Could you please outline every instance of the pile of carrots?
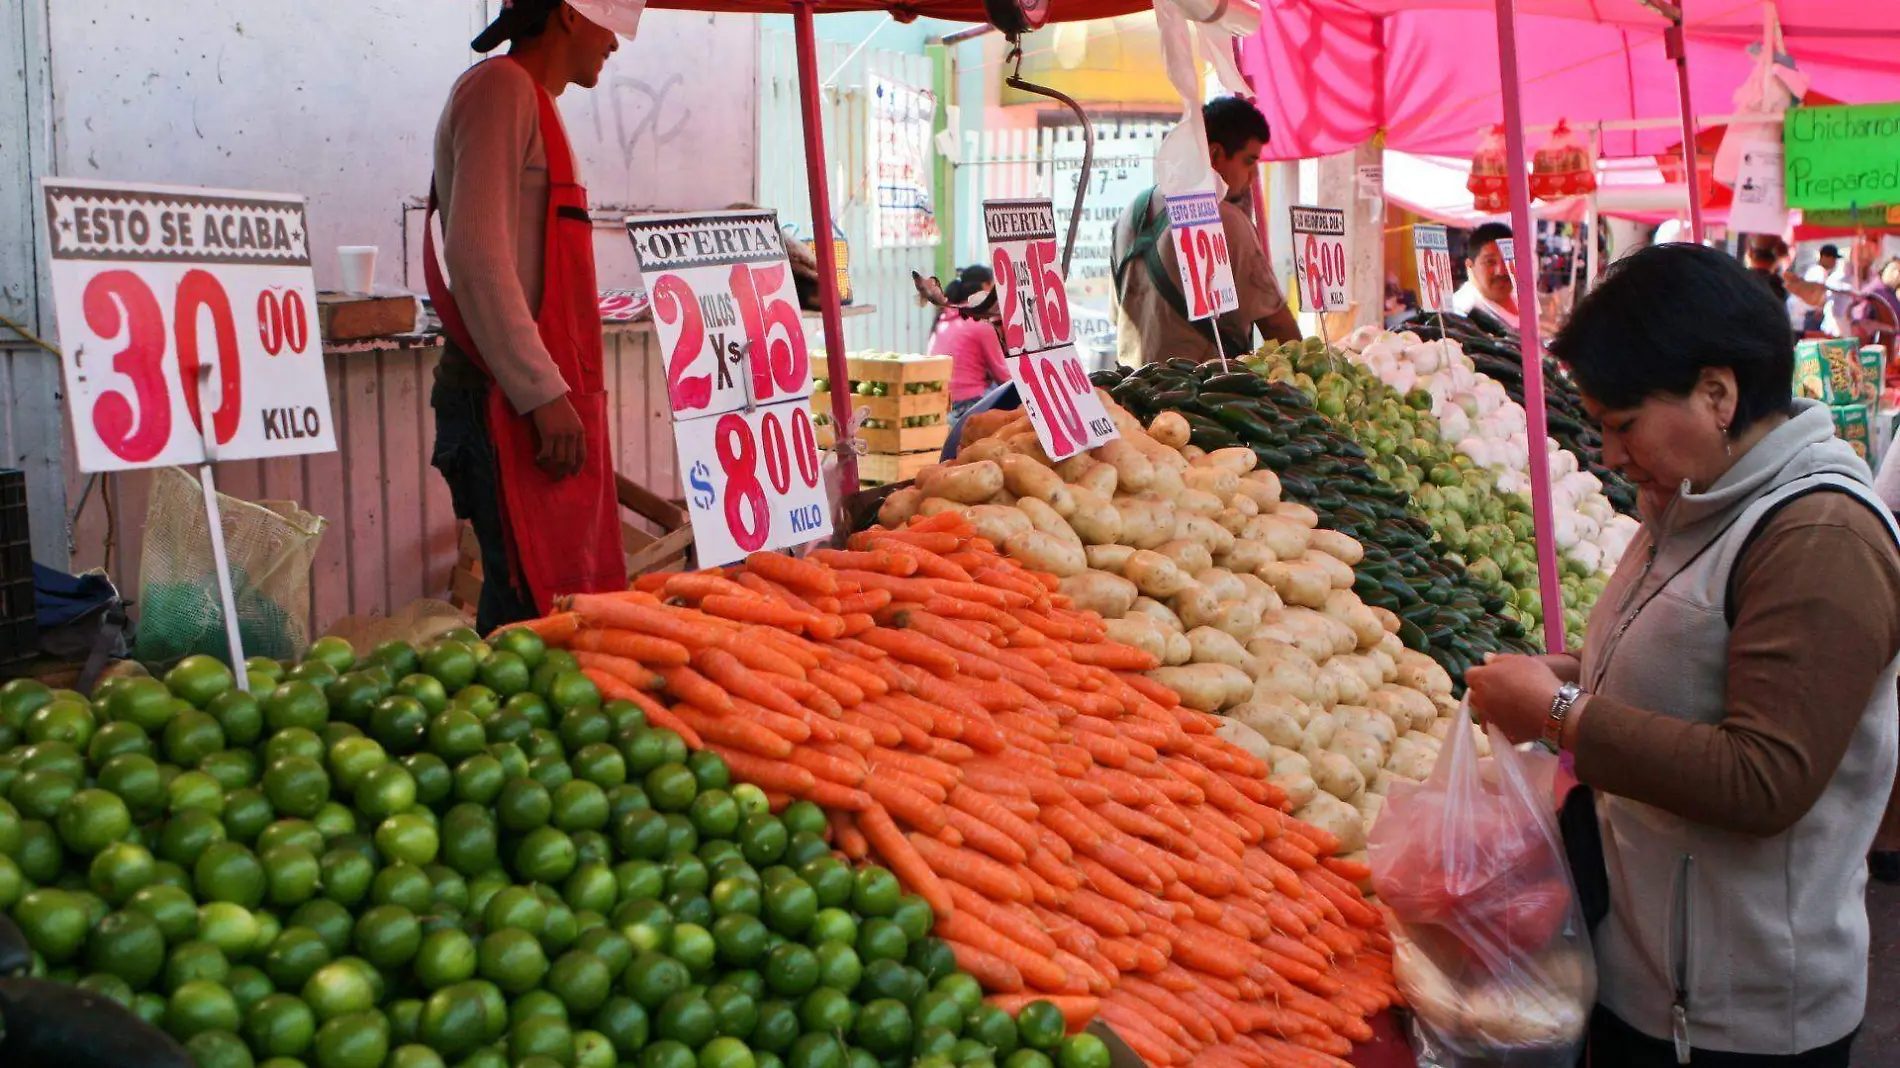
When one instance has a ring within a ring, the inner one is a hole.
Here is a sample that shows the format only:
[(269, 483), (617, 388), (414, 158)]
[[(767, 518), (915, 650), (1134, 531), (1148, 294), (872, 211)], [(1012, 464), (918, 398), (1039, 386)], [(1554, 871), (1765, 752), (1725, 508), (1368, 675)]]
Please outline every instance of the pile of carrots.
[(1331, 835), (1293, 819), (1258, 759), (1216, 737), (1214, 717), (1182, 707), (1174, 693), (1142, 674), (1156, 666), (1146, 652), (1106, 640), (1100, 617), (1070, 608), (1052, 576), (1026, 570), (975, 535), (961, 516), (950, 512), (852, 536), (847, 550), (820, 550), (801, 560), (764, 552), (729, 570), (642, 576), (627, 593), (573, 596), (560, 613), (529, 625), (573, 653), (606, 695), (639, 703), (650, 719), (723, 756), (737, 778), (761, 786), (778, 806), (806, 798), (829, 812), (834, 847), (853, 859), (876, 858), (934, 907), (937, 933), (1004, 1008), (1047, 997), (1078, 1027), (1099, 1014), (1151, 1065), (1333, 1067), (1371, 1032), (1366, 1019), (1397, 1000), (1382, 918), (1356, 888), (1364, 868), (1338, 859)]

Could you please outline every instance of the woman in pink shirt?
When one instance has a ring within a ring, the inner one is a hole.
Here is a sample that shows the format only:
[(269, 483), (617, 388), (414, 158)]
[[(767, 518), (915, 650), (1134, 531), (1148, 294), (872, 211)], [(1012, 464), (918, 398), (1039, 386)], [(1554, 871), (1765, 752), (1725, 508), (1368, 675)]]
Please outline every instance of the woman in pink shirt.
[[(988, 320), (967, 319), (954, 307), (943, 310), (931, 339), (929, 355), (947, 355), (953, 359), (950, 387), (951, 409), (950, 418), (954, 421), (986, 394), (994, 385), (1010, 380), (1000, 342), (992, 324)], [(994, 285), (993, 273), (989, 268), (977, 265), (964, 268), (944, 289), (944, 295), (955, 305), (968, 305), (978, 302)]]

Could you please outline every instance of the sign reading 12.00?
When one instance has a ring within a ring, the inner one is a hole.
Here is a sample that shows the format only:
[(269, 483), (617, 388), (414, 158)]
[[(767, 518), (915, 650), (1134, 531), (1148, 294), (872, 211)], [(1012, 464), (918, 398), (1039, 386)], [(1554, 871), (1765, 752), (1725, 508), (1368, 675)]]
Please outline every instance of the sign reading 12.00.
[(1118, 436), (1072, 343), (1072, 326), (1055, 234), (1052, 202), (1045, 200), (993, 200), (984, 202), (985, 221), (998, 293), (1001, 328), (1011, 374), (1043, 449), (1053, 459), (1063, 459)]
[(80, 470), (94, 472), (205, 462), (265, 458), (331, 451), (335, 449), (302, 197), (50, 178), (43, 185), (57, 318), (64, 351), (64, 376)]
[(828, 535), (832, 527), (809, 405), (813, 379), (803, 322), (775, 213), (756, 210), (629, 218), (627, 226), (642, 267), (658, 333), (682, 474), (700, 566), (719, 566), (756, 551), (804, 543)]
[(1310, 312), (1346, 310), (1349, 306), (1344, 210), (1295, 206), (1291, 210), (1292, 231), (1294, 236), (1295, 266), (1303, 309)]
[(1166, 196), (1170, 228), (1188, 300), (1188, 319), (1199, 320), (1226, 313), (1239, 308), (1237, 291), (1220, 210), (1220, 199), (1211, 189)]

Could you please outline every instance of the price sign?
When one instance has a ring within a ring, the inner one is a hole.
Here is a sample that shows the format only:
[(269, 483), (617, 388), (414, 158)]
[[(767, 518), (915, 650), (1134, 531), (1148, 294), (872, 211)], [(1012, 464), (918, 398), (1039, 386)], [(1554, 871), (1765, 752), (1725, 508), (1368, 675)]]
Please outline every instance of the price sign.
[(675, 420), (690, 420), (723, 414), (746, 406), (806, 397), (812, 392), (812, 376), (803, 323), (775, 212), (737, 211), (698, 214), (633, 217), (626, 224), (642, 268), (663, 355), (669, 400)]
[(1292, 230), (1294, 235), (1296, 272), (1303, 308), (1308, 311), (1340, 311), (1349, 308), (1344, 210), (1295, 206), (1291, 210)]
[(1515, 245), (1514, 238), (1498, 238), (1497, 245), (1500, 257), (1504, 263), (1510, 265), (1511, 270), (1515, 271)]
[(303, 199), (297, 196), (46, 178), (43, 189), (65, 384), (80, 469), (93, 472), (203, 463), (209, 448), (216, 460), (256, 459), (333, 451), (336, 446), (325, 377)]
[(699, 566), (710, 567), (731, 563), (755, 551), (805, 543), (831, 534), (830, 506), (822, 482), (820, 455), (808, 403), (802, 400), (726, 412), (713, 418), (676, 420), (674, 430)]
[(1450, 308), (1452, 291), (1450, 262), (1446, 229), (1439, 225), (1418, 224), (1413, 227), (1415, 260), (1418, 282), (1418, 293), (1421, 309), (1427, 311), (1442, 311)]
[(1012, 378), (1044, 450), (1053, 459), (1063, 459), (1119, 436), (1097, 396), (1072, 342), (1072, 325), (1057, 243), (1051, 201), (1045, 200), (996, 200), (984, 202), (985, 223), (999, 295), (1002, 332)]
[(1199, 320), (1233, 311), (1239, 307), (1237, 291), (1220, 213), (1220, 200), (1211, 190), (1167, 196), (1166, 205), (1190, 320)]

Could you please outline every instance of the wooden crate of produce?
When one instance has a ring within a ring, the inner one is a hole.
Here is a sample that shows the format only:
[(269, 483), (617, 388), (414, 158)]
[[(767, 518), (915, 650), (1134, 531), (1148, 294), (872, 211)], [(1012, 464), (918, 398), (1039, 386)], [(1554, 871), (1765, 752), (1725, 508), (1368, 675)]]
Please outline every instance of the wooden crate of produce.
[[(932, 416), (947, 416), (950, 404), (948, 390), (934, 392), (879, 396), (867, 396), (855, 395), (851, 397), (851, 409), (865, 408), (869, 410), (868, 418), (895, 422), (902, 419)], [(815, 392), (812, 397), (812, 407), (814, 414), (829, 417), (833, 411), (830, 392)]]
[(856, 356), (847, 358), (848, 375), (853, 382), (870, 382), (897, 385), (916, 385), (932, 383), (949, 383), (953, 362), (949, 356), (908, 356), (898, 359)]
[[(939, 422), (933, 425), (891, 428), (860, 428), (859, 435), (871, 454), (898, 454), (925, 451), (935, 453), (942, 448), (948, 438), (949, 426), (947, 422)], [(817, 428), (819, 445), (829, 448), (834, 440), (833, 427), (827, 423)]]

